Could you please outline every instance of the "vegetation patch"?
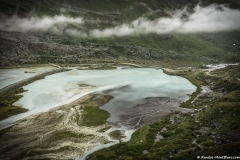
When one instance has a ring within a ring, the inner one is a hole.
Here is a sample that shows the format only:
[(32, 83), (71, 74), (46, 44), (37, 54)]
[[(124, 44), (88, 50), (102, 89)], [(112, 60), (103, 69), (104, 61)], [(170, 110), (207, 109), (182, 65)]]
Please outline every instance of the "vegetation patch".
[(116, 130), (111, 132), (110, 131), (109, 136), (113, 139), (118, 140), (122, 140), (120, 139), (125, 137), (121, 131), (120, 130)]
[[(182, 104), (181, 107), (193, 108), (198, 109), (193, 113), (173, 113), (150, 125), (141, 128), (134, 132), (130, 141), (128, 142), (117, 144), (108, 148), (102, 149), (91, 154), (88, 159), (94, 160), (99, 158), (104, 159), (120, 159), (124, 160), (129, 159), (196, 159), (197, 156), (204, 155), (209, 155), (218, 156), (222, 155), (235, 156), (239, 156), (239, 144), (240, 140), (236, 134), (238, 134), (240, 129), (239, 121), (240, 113), (240, 104), (239, 100), (240, 92), (239, 88), (240, 84), (234, 77), (227, 77), (220, 75), (224, 73), (230, 75), (239, 70), (239, 66), (230, 66), (223, 69), (217, 70), (212, 73), (206, 74), (205, 71), (198, 70), (189, 72), (179, 71), (172, 73), (171, 74), (187, 77), (191, 82), (199, 87), (199, 90), (194, 94), (190, 100)], [(199, 95), (201, 85), (209, 86), (212, 90), (212, 94), (222, 92), (222, 88), (225, 88), (223, 96), (207, 96), (203, 94), (198, 101), (191, 101)], [(155, 137), (159, 132), (165, 139), (155, 143)], [(179, 117), (178, 123), (171, 123), (171, 116)], [(229, 134), (231, 130), (236, 135)], [(224, 85), (218, 85), (223, 83), (221, 82), (225, 82)], [(208, 98), (208, 102), (205, 101), (206, 97)], [(232, 83), (234, 83), (234, 87), (232, 87)]]
[(17, 101), (23, 96), (19, 95), (16, 95), (24, 92), (23, 88), (19, 88), (17, 89), (16, 89), (12, 91), (10, 91), (7, 95), (1, 96), (0, 97), (0, 120), (3, 120), (11, 116), (22, 113), (27, 112), (28, 110), (24, 108), (17, 106), (13, 105), (13, 103)]
[[(47, 74), (43, 74), (45, 73), (38, 75), (32, 78), (31, 77), (29, 81), (24, 81), (23, 83), (17, 84), (13, 87), (8, 90), (7, 91), (7, 92), (0, 95), (0, 120), (3, 120), (14, 115), (16, 115), (22, 113), (29, 111), (28, 110), (19, 106), (16, 106), (12, 104), (18, 100), (23, 96), (18, 94), (20, 94), (26, 91), (23, 88), (23, 86), (27, 85), (36, 81), (44, 78)], [(66, 70), (58, 70), (54, 71), (48, 72), (52, 74), (64, 71)]]
[(99, 109), (99, 107), (111, 100), (114, 97), (110, 96), (94, 95), (93, 96), (82, 104), (81, 104), (83, 112), (82, 118), (83, 120), (81, 123), (82, 125), (87, 126), (92, 126), (90, 127), (98, 126), (106, 124), (106, 121), (109, 116), (110, 116), (108, 112), (103, 110)]
[(105, 127), (97, 131), (98, 132), (105, 132), (111, 128), (110, 126), (106, 127)]

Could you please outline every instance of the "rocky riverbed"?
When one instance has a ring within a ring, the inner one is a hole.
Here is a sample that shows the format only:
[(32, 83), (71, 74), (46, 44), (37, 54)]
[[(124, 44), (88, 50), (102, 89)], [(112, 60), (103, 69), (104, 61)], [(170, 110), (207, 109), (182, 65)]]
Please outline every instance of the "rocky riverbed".
[[(109, 132), (114, 131), (105, 123), (106, 118), (103, 123), (94, 122), (95, 120), (90, 118), (86, 118), (86, 115), (90, 113), (85, 107), (90, 107), (89, 105), (96, 107), (110, 100), (112, 98), (108, 96), (88, 95), (69, 104), (52, 109), (47, 112), (36, 114), (15, 122), (13, 126), (7, 129), (1, 131), (1, 133), (8, 131), (0, 137), (1, 145), (0, 150), (1, 154), (0, 159), (36, 159), (40, 158), (61, 159), (73, 159), (84, 154), (88, 150), (97, 145), (113, 142), (117, 142), (108, 135)], [(91, 101), (94, 97), (95, 101)], [(89, 122), (87, 121), (92, 121), (93, 123)], [(105, 114), (108, 115), (107, 111)]]

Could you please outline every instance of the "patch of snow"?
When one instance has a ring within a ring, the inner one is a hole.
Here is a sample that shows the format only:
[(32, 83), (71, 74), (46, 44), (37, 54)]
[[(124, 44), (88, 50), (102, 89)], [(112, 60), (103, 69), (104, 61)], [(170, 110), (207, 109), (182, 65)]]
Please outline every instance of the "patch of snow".
[(221, 69), (226, 67), (230, 65), (239, 65), (239, 63), (234, 63), (236, 64), (210, 64), (205, 66), (209, 68), (208, 71), (212, 71), (217, 69)]

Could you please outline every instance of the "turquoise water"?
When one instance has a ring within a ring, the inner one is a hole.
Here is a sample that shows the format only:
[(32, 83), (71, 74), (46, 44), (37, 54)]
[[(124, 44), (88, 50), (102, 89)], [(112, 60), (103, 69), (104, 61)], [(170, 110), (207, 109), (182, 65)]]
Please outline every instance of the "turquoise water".
[(0, 71), (0, 89), (1, 89), (7, 86), (22, 80), (30, 77), (36, 75), (36, 73), (25, 73), (23, 69), (3, 69), (1, 70)]
[[(164, 74), (162, 70), (158, 70), (149, 68), (140, 68), (138, 69), (127, 69), (105, 70), (80, 70), (74, 69), (70, 71), (55, 74), (48, 76), (44, 79), (36, 81), (23, 87), (26, 91), (21, 99), (15, 103), (29, 110), (28, 112), (13, 116), (0, 122), (0, 128), (4, 128), (10, 125), (14, 122), (20, 119), (61, 105), (70, 103), (75, 100), (87, 94), (91, 93), (112, 95), (115, 98), (101, 108), (108, 111), (112, 116), (107, 121), (117, 123), (119, 119), (119, 114), (138, 104), (145, 103), (147, 97), (167, 97), (177, 99), (181, 101), (185, 101), (189, 98), (187, 95), (195, 91), (196, 87), (190, 83), (187, 79), (176, 76), (171, 76)], [(82, 92), (78, 88), (78, 84), (86, 84), (96, 86), (96, 88)]]

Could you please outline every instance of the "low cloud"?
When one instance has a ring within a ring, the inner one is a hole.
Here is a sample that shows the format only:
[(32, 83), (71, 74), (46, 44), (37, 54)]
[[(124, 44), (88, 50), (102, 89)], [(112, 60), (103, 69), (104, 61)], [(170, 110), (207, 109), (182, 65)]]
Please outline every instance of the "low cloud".
[(83, 19), (81, 18), (76, 18), (68, 17), (63, 15), (59, 15), (59, 16), (50, 17), (48, 16), (41, 18), (36, 17), (26, 18), (20, 18), (16, 16), (12, 16), (11, 18), (5, 17), (1, 17), (0, 30), (9, 31), (27, 32), (32, 31), (47, 31), (50, 29), (55, 33), (59, 32), (61, 28), (62, 29), (63, 29), (69, 24), (80, 24), (84, 23)]
[(65, 30), (65, 33), (71, 36), (85, 38), (89, 37), (90, 36), (86, 33), (78, 29), (75, 29), (69, 28)]
[(183, 25), (176, 31), (180, 32), (191, 32), (189, 33), (196, 32), (214, 32), (223, 31), (240, 30), (240, 11), (238, 10), (234, 10), (224, 6), (213, 5), (205, 8), (201, 8), (200, 6), (195, 7), (195, 12), (189, 16), (189, 20), (185, 22), (183, 22)]
[(180, 11), (176, 11), (171, 18), (161, 18), (151, 21), (145, 18), (139, 18), (131, 23), (129, 24), (125, 24), (111, 28), (103, 29), (105, 30), (100, 30), (96, 29), (92, 31), (90, 35), (93, 37), (102, 37), (119, 36), (123, 36), (135, 34), (144, 34), (151, 33), (164, 34), (172, 32), (185, 33), (211, 32), (227, 31), (236, 30), (240, 30), (240, 10), (234, 10), (222, 5), (221, 6), (217, 5), (213, 5), (203, 8), (198, 5), (194, 9), (194, 13), (189, 13), (186, 8)]
[[(0, 23), (0, 30), (11, 31), (29, 32), (30, 31), (51, 31), (57, 34), (65, 33), (73, 36), (86, 38), (87, 37), (95, 38), (102, 37), (121, 36), (125, 36), (139, 34), (146, 34), (150, 33), (165, 34), (173, 32), (180, 33), (187, 33), (210, 32), (216, 32), (225, 31), (240, 30), (240, 10), (231, 9), (225, 6), (221, 5), (211, 5), (207, 7), (202, 7), (198, 5), (194, 9), (191, 13), (187, 11), (187, 8), (174, 12), (171, 17), (165, 17), (153, 20), (153, 21), (148, 20), (147, 18), (141, 17), (127, 24), (124, 24), (110, 28), (102, 29), (104, 30), (96, 29), (89, 30), (86, 32), (81, 30), (81, 26), (83, 26), (85, 20), (80, 17), (78, 18), (74, 18), (63, 16), (64, 15), (59, 16), (39, 18), (26, 18), (24, 19), (16, 17), (2, 19)], [(69, 23), (76, 26), (74, 27), (67, 27)]]

